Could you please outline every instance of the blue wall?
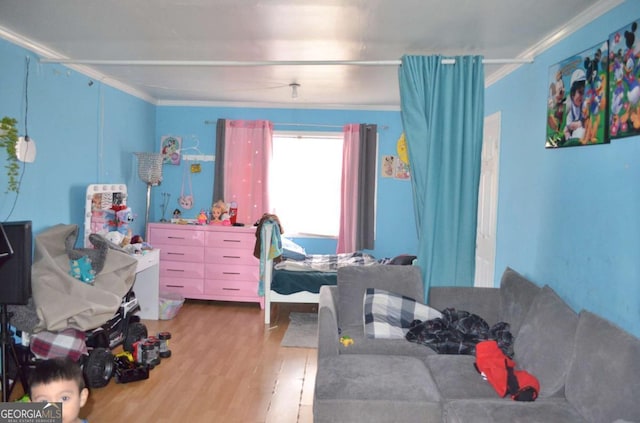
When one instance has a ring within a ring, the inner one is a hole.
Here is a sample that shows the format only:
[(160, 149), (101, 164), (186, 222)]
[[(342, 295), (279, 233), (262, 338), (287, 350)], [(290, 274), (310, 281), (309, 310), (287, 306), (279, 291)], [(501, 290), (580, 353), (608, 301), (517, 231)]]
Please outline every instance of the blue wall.
[[(617, 140), (607, 145), (548, 150), (544, 148), (548, 67), (609, 38), (609, 34), (640, 17), (640, 2), (628, 1), (536, 57), (534, 64), (526, 65), (489, 87), (486, 93), (486, 114), (502, 112), (500, 175), (496, 264), (496, 285), (505, 266), (511, 266), (539, 284), (549, 284), (577, 310), (585, 308), (608, 317), (640, 337), (640, 189), (640, 136)], [(214, 154), (215, 124), (204, 124), (219, 118), (240, 119), (268, 119), (275, 122), (339, 125), (349, 122), (363, 122), (379, 124), (379, 155), (395, 154), (396, 141), (401, 132), (400, 113), (391, 112), (155, 106), (96, 81), (90, 87), (88, 77), (62, 66), (38, 64), (34, 54), (0, 39), (0, 116), (17, 117), (23, 135), (25, 57), (31, 56), (29, 100), (29, 134), (36, 140), (38, 149), (36, 162), (27, 166), (20, 195), (10, 216), (15, 194), (5, 194), (6, 175), (0, 171), (0, 220), (33, 219), (36, 232), (57, 223), (83, 223), (84, 190), (87, 184), (117, 182), (129, 185), (129, 203), (139, 216), (133, 227), (142, 233), (146, 186), (136, 176), (135, 151), (158, 151), (161, 135), (182, 135), (185, 148), (194, 145), (197, 138), (202, 154)], [(378, 180), (376, 257), (384, 257), (417, 251), (410, 183), (382, 178)], [(176, 207), (182, 178), (180, 167), (165, 165), (163, 185), (153, 188), (151, 221), (160, 219), (160, 192), (171, 192), (170, 212)], [(213, 162), (202, 162), (203, 172), (194, 176), (195, 212), (212, 204)], [(328, 241), (300, 240), (312, 252), (330, 252), (335, 244)]]
[(502, 111), (499, 202), (496, 265), (496, 285), (504, 268), (509, 265), (539, 284), (549, 284), (577, 310), (585, 308), (607, 317), (640, 336), (640, 169), (640, 137), (613, 140), (610, 144), (545, 150), (546, 101), (548, 90), (548, 70), (550, 66), (606, 40), (610, 34), (640, 17), (640, 2), (628, 1), (536, 57), (533, 64), (524, 66), (488, 88), (486, 95), (486, 114)]
[[(38, 63), (38, 57), (31, 52), (0, 39), (0, 55), (3, 64), (0, 68), (0, 115), (17, 118), (20, 136), (24, 134), (26, 57), (30, 58), (28, 130), (37, 147), (37, 157), (34, 163), (26, 165), (20, 195), (4, 193), (8, 176), (0, 171), (0, 221), (31, 219), (36, 233), (57, 223), (75, 223), (82, 227), (86, 186), (93, 183), (126, 183), (129, 191), (129, 204), (138, 216), (132, 225), (135, 233), (144, 233), (146, 185), (137, 178), (137, 162), (133, 154), (138, 151), (159, 152), (160, 136), (169, 134), (182, 136), (184, 149), (198, 144), (202, 154), (215, 154), (215, 124), (205, 124), (205, 120), (214, 121), (219, 118), (240, 119), (268, 119), (274, 122), (334, 125), (356, 122), (376, 123), (379, 127), (379, 155), (396, 154), (396, 142), (402, 131), (399, 112), (219, 108), (207, 107), (158, 107), (88, 77), (64, 66)], [(415, 253), (417, 245), (410, 182), (381, 178), (378, 182), (376, 244), (371, 253), (378, 257), (389, 257), (403, 253)], [(171, 193), (168, 217), (177, 204), (181, 189), (182, 169), (178, 166), (164, 165), (164, 183), (152, 189), (150, 221), (158, 221), (161, 217), (161, 192)], [(212, 204), (213, 162), (202, 162), (202, 173), (193, 175), (193, 186), (196, 203), (192, 210), (184, 212), (185, 218)], [(335, 252), (335, 241), (323, 239), (299, 239), (309, 252), (326, 253)], [(320, 130), (316, 127), (295, 127), (301, 130)], [(277, 130), (292, 129), (275, 125)], [(0, 151), (0, 161), (6, 156)], [(196, 154), (194, 150), (184, 154)]]
[[(346, 123), (372, 123), (378, 125), (379, 141), (378, 156), (396, 154), (396, 144), (402, 130), (399, 112), (340, 110), (316, 110), (190, 107), (158, 107), (157, 115), (156, 138), (158, 142), (163, 135), (182, 136), (184, 154), (199, 154), (187, 149), (196, 145), (203, 154), (213, 155), (215, 151), (215, 121), (220, 118), (253, 120), (264, 119), (274, 122), (275, 130), (321, 131), (325, 130), (340, 131), (340, 128), (304, 127), (279, 126), (278, 123), (287, 123), (342, 126)], [(369, 251), (376, 257), (390, 257), (404, 253), (414, 253), (418, 250), (410, 182), (387, 178), (379, 178), (377, 200), (377, 233), (374, 250)], [(162, 191), (172, 194), (166, 218), (178, 206), (177, 199), (180, 194), (183, 174), (181, 166), (165, 165), (163, 169), (163, 184), (153, 189), (154, 206), (151, 220), (156, 221), (162, 218), (160, 208)], [(182, 210), (184, 217), (194, 218), (202, 208), (209, 209), (212, 203), (213, 172), (214, 162), (201, 162), (202, 173), (192, 175), (195, 205), (190, 211)], [(317, 239), (296, 239), (311, 253), (335, 253), (336, 244), (335, 240)], [(208, 125), (205, 121), (214, 122)]]
[(93, 183), (125, 183), (129, 190), (129, 203), (140, 216), (133, 224), (134, 231), (139, 232), (143, 229), (146, 186), (137, 179), (134, 151), (148, 151), (155, 146), (155, 106), (97, 81), (92, 81), (86, 76), (63, 66), (38, 63), (38, 58), (33, 53), (0, 39), (0, 117), (8, 116), (18, 119), (19, 134), (24, 136), (25, 112), (25, 77), (29, 58), (28, 109), (28, 133), (35, 141), (37, 149), (36, 162), (20, 166), (24, 171), (20, 194), (6, 193), (7, 176), (4, 170), (5, 152), (0, 150), (0, 221), (32, 220), (35, 233), (58, 223), (78, 224), (83, 231), (86, 186)]

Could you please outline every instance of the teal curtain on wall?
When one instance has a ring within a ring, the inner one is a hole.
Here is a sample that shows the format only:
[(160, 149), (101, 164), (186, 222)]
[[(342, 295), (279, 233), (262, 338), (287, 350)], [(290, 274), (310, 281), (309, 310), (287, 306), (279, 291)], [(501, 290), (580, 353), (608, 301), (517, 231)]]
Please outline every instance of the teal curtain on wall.
[[(459, 56), (455, 57), (429, 56), (403, 56), (399, 72), (402, 122), (407, 143), (418, 237), (418, 263), (422, 270), (426, 297), (430, 286), (472, 286), (474, 282), (477, 205), (484, 117), (484, 69), (481, 56)], [(445, 64), (442, 59), (455, 59), (455, 64)]]

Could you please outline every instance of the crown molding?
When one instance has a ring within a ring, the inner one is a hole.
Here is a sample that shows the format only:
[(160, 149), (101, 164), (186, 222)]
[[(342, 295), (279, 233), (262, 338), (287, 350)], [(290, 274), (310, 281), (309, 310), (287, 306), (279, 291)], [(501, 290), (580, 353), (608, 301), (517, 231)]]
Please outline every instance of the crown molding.
[[(76, 71), (94, 80), (107, 85), (150, 103), (156, 105), (158, 100), (148, 94), (132, 87), (108, 76), (90, 67), (82, 65), (64, 64), (63, 66)], [(0, 26), (0, 37), (12, 43), (30, 51), (42, 58), (51, 59), (68, 59), (67, 57), (55, 51), (50, 49), (6, 28)]]
[[(518, 59), (532, 59), (591, 22), (623, 3), (626, 0), (602, 0), (597, 2), (577, 15), (563, 26), (548, 35), (537, 43), (527, 49), (517, 56)], [(499, 69), (486, 79), (485, 84), (485, 88), (490, 86), (522, 66), (522, 64), (507, 64)]]

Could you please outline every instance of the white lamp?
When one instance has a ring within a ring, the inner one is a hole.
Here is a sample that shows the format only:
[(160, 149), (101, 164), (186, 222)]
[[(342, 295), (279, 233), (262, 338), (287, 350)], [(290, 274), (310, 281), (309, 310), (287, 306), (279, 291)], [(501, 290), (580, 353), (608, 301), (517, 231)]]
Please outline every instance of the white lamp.
[(146, 237), (146, 226), (149, 220), (150, 196), (152, 186), (160, 185), (162, 178), (162, 171), (163, 157), (161, 153), (154, 153), (138, 152), (134, 153), (138, 159), (138, 175), (141, 180), (147, 184), (147, 186), (145, 220), (145, 239)]

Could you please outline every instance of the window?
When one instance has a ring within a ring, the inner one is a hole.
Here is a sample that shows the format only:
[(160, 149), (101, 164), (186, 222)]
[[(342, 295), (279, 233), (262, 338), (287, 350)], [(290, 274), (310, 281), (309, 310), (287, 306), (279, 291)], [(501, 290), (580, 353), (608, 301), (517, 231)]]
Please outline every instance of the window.
[(286, 235), (303, 235), (337, 237), (339, 228), (343, 134), (339, 132), (300, 132), (280, 131), (273, 134), (273, 155), (270, 167), (270, 203), (274, 213), (278, 215)]

